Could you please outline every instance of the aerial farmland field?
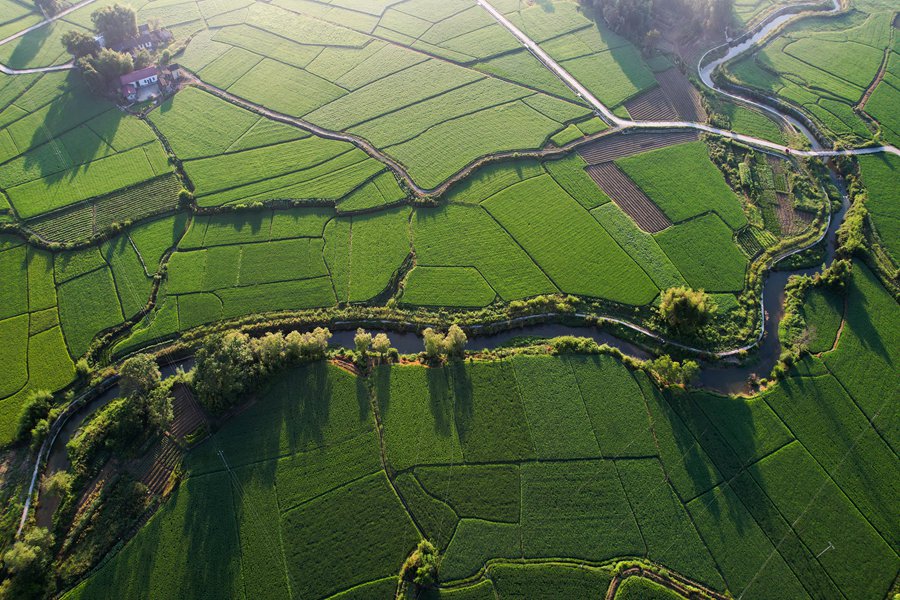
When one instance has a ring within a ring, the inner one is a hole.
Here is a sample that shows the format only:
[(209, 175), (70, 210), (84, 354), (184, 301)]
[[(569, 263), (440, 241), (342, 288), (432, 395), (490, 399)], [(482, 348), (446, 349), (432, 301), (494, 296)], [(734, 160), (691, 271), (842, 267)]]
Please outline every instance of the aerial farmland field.
[(809, 3), (749, 0), (654, 3), (544, 0), (0, 0), (0, 600), (124, 598), (483, 599), (882, 599), (900, 596), (900, 383), (900, 232), (898, 12), (889, 0)]

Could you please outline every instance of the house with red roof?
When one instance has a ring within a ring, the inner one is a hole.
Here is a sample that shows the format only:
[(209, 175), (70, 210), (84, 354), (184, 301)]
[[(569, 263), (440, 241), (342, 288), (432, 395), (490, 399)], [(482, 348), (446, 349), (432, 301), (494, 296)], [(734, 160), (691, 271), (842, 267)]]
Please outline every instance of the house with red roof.
[(121, 95), (127, 100), (132, 101), (136, 99), (138, 95), (138, 90), (145, 87), (158, 84), (159, 80), (159, 69), (155, 66), (150, 66), (145, 68), (137, 70), (119, 77), (119, 87)]

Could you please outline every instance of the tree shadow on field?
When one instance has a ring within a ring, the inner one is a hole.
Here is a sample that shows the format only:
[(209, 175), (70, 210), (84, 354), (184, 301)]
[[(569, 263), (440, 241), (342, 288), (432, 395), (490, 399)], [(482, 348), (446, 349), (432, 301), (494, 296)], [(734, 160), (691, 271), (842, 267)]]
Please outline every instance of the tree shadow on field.
[(287, 395), (291, 400), (283, 405), (284, 411), (282, 419), (290, 452), (294, 453), (312, 446), (321, 446), (324, 441), (323, 431), (328, 422), (332, 392), (332, 383), (327, 361), (320, 360), (297, 368), (290, 378), (291, 388)]
[[(64, 182), (71, 182), (90, 169), (91, 162), (106, 145), (105, 139), (112, 139), (122, 120), (127, 117), (118, 111), (107, 101), (90, 95), (83, 83), (75, 79), (77, 75), (72, 71), (59, 86), (61, 94), (41, 110), (46, 111), (41, 122), (35, 123), (32, 137), (21, 157), (26, 177), (31, 180), (43, 178), (48, 186)], [(81, 125), (106, 111), (110, 116), (91, 123), (90, 132)], [(42, 204), (48, 208), (58, 208), (57, 202), (44, 200)], [(100, 129), (94, 133), (94, 126)], [(38, 173), (30, 174), (34, 169)]]
[(449, 386), (447, 369), (438, 367), (425, 369), (429, 395), (429, 405), (434, 421), (434, 431), (442, 437), (447, 437), (452, 434), (451, 421), (453, 417), (452, 410), (452, 399)]
[(47, 39), (54, 33), (60, 33), (56, 24), (50, 24), (27, 33), (16, 41), (9, 42), (16, 45), (11, 53), (7, 62), (6, 66), (13, 69), (23, 69), (30, 68), (34, 66), (41, 67), (51, 65), (30, 65), (29, 62), (37, 56), (45, 43), (54, 43), (54, 40)]
[(383, 422), (390, 405), (391, 393), (391, 378), (392, 368), (388, 365), (379, 365), (375, 370), (372, 376), (373, 378), (376, 405)]
[(466, 442), (473, 416), (473, 388), (471, 378), (465, 361), (451, 361), (448, 366), (451, 382), (453, 387), (454, 407), (454, 414), (457, 432), (461, 443)]

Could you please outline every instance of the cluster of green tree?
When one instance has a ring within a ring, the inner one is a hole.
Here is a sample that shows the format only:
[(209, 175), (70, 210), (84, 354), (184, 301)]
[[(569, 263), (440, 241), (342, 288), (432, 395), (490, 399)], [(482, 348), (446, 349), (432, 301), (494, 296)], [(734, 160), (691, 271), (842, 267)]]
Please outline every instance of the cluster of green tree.
[[(107, 47), (102, 47), (94, 36), (79, 31), (71, 30), (62, 35), (61, 40), (66, 49), (76, 60), (76, 65), (91, 90), (99, 94), (106, 93), (111, 82), (122, 75), (147, 66), (152, 62), (152, 57), (144, 48), (133, 56), (126, 52), (118, 52)], [(137, 35), (137, 25), (135, 11), (131, 7), (116, 5), (104, 7), (92, 13), (91, 17), (97, 32), (103, 39), (106, 46), (110, 46), (128, 39)]]
[(3, 554), (0, 572), (0, 600), (17, 600), (29, 598), (43, 597), (48, 593), (50, 565), (52, 561), (53, 537), (46, 528), (33, 528), (26, 531), (22, 538), (18, 540)]
[(445, 359), (461, 358), (464, 355), (467, 336), (457, 324), (452, 324), (445, 335), (430, 328), (423, 330), (423, 338), (425, 349), (425, 358), (432, 362), (439, 362)]
[(414, 550), (402, 565), (399, 577), (402, 582), (415, 584), (417, 589), (431, 587), (437, 580), (437, 567), (439, 563), (439, 554), (433, 543), (423, 538)]
[(63, 0), (35, 0), (35, 4), (46, 16), (51, 17), (60, 12), (64, 6)]
[(377, 358), (379, 363), (385, 359), (392, 349), (390, 340), (385, 333), (379, 333), (373, 336), (362, 328), (358, 328), (354, 337), (354, 343), (357, 355), (357, 363), (363, 366), (368, 364), (369, 353), (373, 352), (377, 354)]
[(731, 0), (580, 0), (586, 5), (612, 29), (647, 49), (652, 48), (661, 33), (656, 27), (672, 15), (678, 15), (678, 28), (690, 35), (700, 35), (708, 31), (718, 32), (724, 30), (731, 18)]
[(86, 472), (101, 454), (138, 447), (142, 441), (159, 434), (172, 419), (171, 379), (162, 383), (160, 372), (154, 358), (150, 355), (139, 354), (124, 362), (119, 372), (121, 396), (96, 413), (89, 422), (67, 445), (67, 451), (75, 473)]
[(196, 355), (196, 364), (192, 377), (191, 385), (201, 403), (207, 408), (215, 412), (221, 412), (238, 403), (247, 391), (253, 388), (259, 379), (292, 364), (324, 358), (332, 335), (327, 328), (316, 328), (312, 332), (302, 333), (293, 331), (285, 335), (280, 332), (267, 334), (260, 338), (252, 338), (247, 334), (234, 331), (209, 337)]
[(705, 325), (718, 308), (711, 297), (702, 290), (695, 290), (685, 287), (678, 287), (665, 290), (662, 294), (658, 312), (661, 318), (673, 329), (682, 333), (691, 333)]

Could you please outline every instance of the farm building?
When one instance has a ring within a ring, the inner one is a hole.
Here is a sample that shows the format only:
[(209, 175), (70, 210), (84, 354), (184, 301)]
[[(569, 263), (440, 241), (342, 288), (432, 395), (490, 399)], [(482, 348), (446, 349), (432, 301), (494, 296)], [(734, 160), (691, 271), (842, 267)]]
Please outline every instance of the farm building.
[(141, 88), (158, 85), (159, 79), (159, 69), (155, 66), (151, 66), (120, 76), (119, 81), (119, 87), (121, 95), (127, 100), (132, 101), (138, 97), (138, 93)]
[(118, 52), (127, 52), (131, 54), (135, 54), (141, 50), (146, 50), (152, 52), (157, 49), (165, 46), (173, 40), (173, 34), (167, 29), (163, 28), (155, 29), (151, 29), (148, 23), (138, 26), (138, 32), (137, 36), (107, 46), (102, 35), (96, 37), (95, 40), (102, 46)]

